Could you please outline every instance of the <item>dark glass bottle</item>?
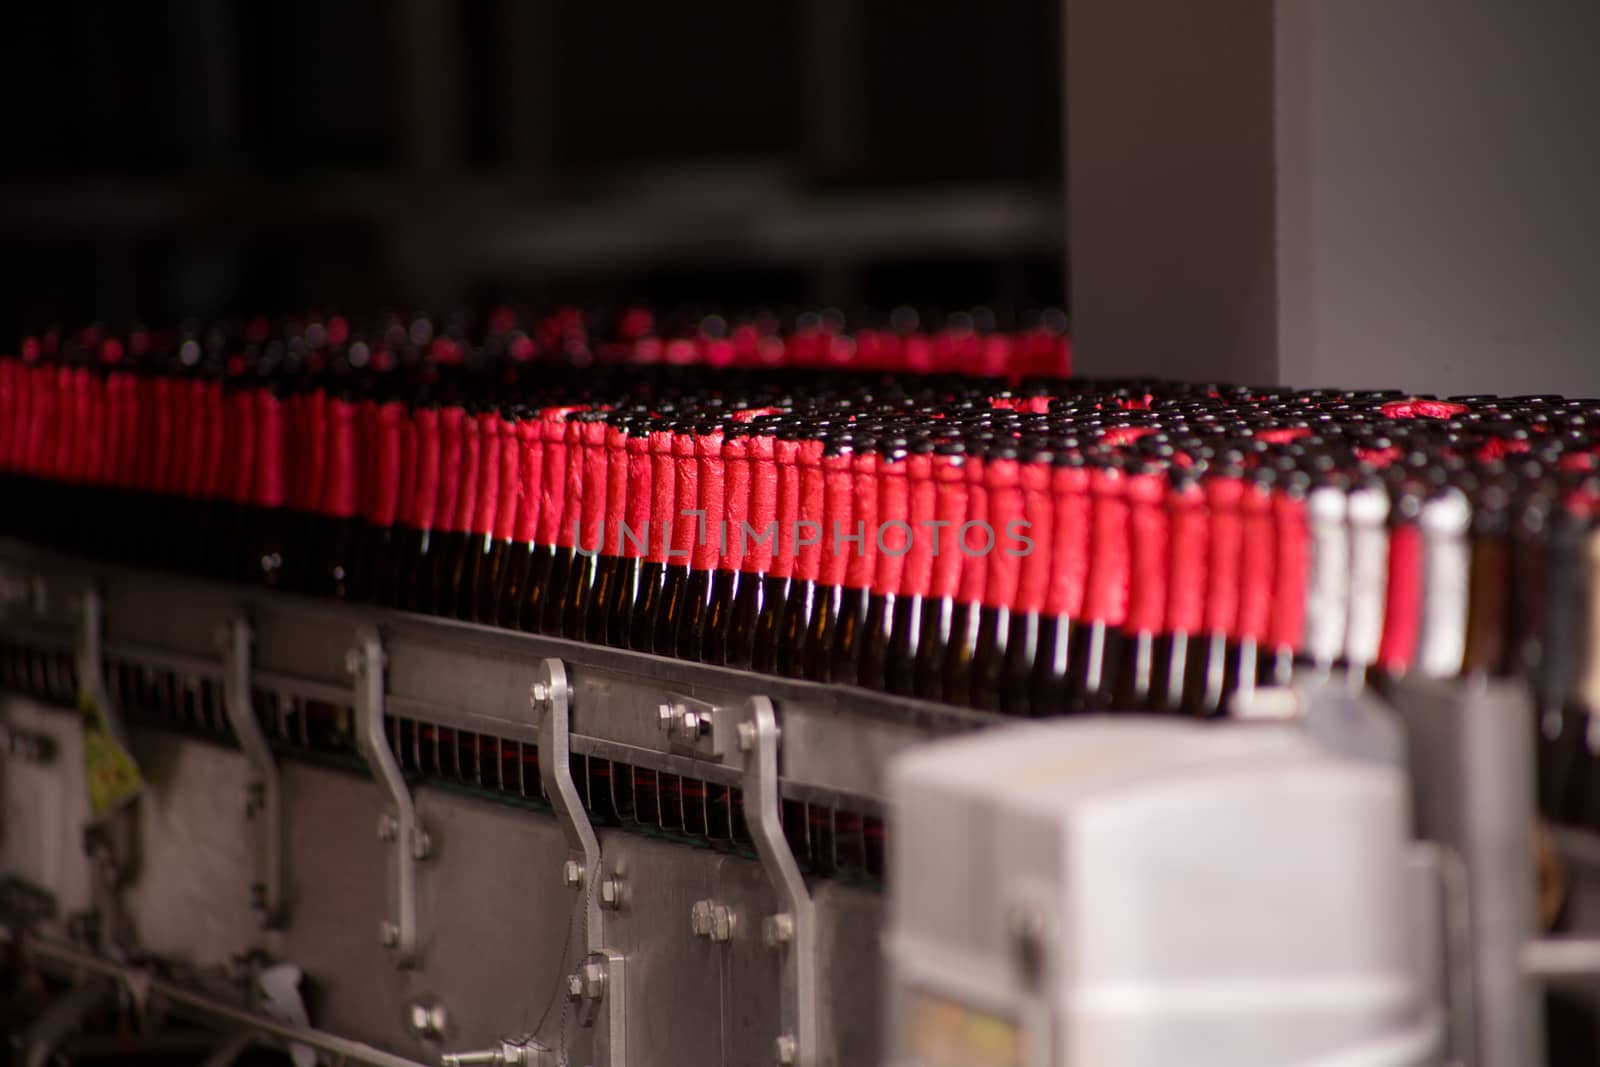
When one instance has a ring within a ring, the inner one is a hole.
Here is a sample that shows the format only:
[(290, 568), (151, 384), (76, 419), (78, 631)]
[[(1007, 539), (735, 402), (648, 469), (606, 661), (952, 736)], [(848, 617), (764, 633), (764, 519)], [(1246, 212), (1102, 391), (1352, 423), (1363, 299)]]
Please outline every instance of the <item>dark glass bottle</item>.
[(1004, 550), (1013, 549), (1021, 553), (1021, 565), (999, 687), (1000, 707), (1013, 715), (1035, 714), (1033, 703), (1033, 676), (1040, 653), (1046, 595), (1050, 583), (1054, 534), (1054, 512), (1051, 490), (1053, 453), (1037, 444), (1019, 449), (1019, 482), (1022, 497), (1021, 525), (1008, 533)]
[(571, 639), (584, 639), (588, 633), (587, 609), (594, 596), (601, 562), (604, 556), (608, 491), (607, 413), (602, 411), (586, 411), (575, 417), (579, 428), (582, 484), (578, 499), (579, 521), (573, 536), (573, 551), (563, 598), (561, 634)]
[(321, 488), (321, 499), (315, 505), (310, 526), (311, 536), (306, 550), (307, 570), (306, 591), (313, 595), (343, 599), (350, 594), (357, 529), (356, 507), (360, 489), (356, 433), (356, 406), (345, 396), (337, 395), (327, 399), (325, 417), (327, 439), (324, 451), (326, 466)]
[(960, 580), (952, 607), (950, 628), (944, 667), (943, 699), (950, 703), (969, 704), (973, 701), (973, 662), (976, 655), (989, 562), (997, 540), (991, 520), (985, 476), (984, 440), (973, 434), (964, 470), (967, 483), (966, 514), (955, 528), (952, 544), (960, 560)]
[(1206, 572), (1204, 641), (1191, 643), (1190, 661), (1186, 668), (1185, 709), (1199, 715), (1215, 715), (1221, 711), (1225, 692), (1229, 655), (1228, 644), (1237, 624), (1242, 541), (1242, 518), (1239, 505), (1245, 488), (1239, 468), (1226, 463), (1209, 472), (1203, 483), (1211, 530)]
[[(483, 453), (480, 431), (480, 414), (475, 407), (463, 407), (457, 430), (457, 461), (454, 466), (454, 479), (445, 472), (440, 482), (446, 492), (454, 490), (454, 505), (441, 517), (434, 561), (433, 586), (434, 590), (433, 613), (448, 617), (457, 617), (469, 540), (476, 514), (480, 485), (480, 463)], [(446, 463), (450, 454), (449, 426), (446, 430)]]
[(414, 486), (410, 493), (411, 513), (402, 531), (395, 572), (396, 586), (393, 601), (396, 606), (411, 611), (425, 610), (429, 595), (426, 580), (432, 572), (430, 551), (433, 545), (434, 526), (439, 507), (442, 455), (440, 427), (442, 412), (427, 400), (414, 410), (417, 448)]
[(506, 582), (506, 570), (512, 556), (523, 489), (522, 459), (524, 444), (519, 431), (529, 414), (526, 408), (507, 407), (501, 410), (498, 426), (498, 498), (495, 505), (492, 529), (487, 532), (482, 551), (474, 553), (472, 615), (475, 621), (490, 625), (500, 624), (501, 598)]
[[(794, 462), (794, 442), (778, 442), (783, 420), (769, 416), (754, 420), (747, 446), (750, 471), (748, 523), (753, 533), (748, 544), (741, 544), (742, 566), (729, 627), (725, 664), (746, 669), (761, 663), (759, 669), (770, 671), (778, 618), (768, 608), (781, 605), (787, 593), (787, 576), (793, 566), (792, 540), (787, 560), (780, 564), (784, 522), (793, 523), (798, 503), (798, 487), (792, 475), (784, 474), (785, 452), (789, 463)], [(791, 484), (793, 498), (785, 511), (782, 501), (785, 477)]]
[(734, 419), (725, 424), (722, 454), (724, 483), (723, 512), (717, 525), (708, 532), (711, 537), (720, 539), (717, 562), (711, 578), (708, 612), (705, 620), (701, 656), (704, 662), (721, 665), (728, 663), (731, 633), (741, 581), (747, 536), (744, 528), (749, 518), (752, 483), (749, 428), (747, 423)]
[(684, 513), (697, 509), (700, 501), (699, 473), (695, 445), (698, 426), (691, 420), (685, 419), (675, 423), (672, 430), (673, 492), (664, 528), (669, 539), (658, 609), (655, 615), (653, 650), (660, 655), (677, 655), (678, 636), (689, 592), (690, 566), (694, 556), (697, 530), (695, 517)]
[(286, 435), (284, 400), (272, 385), (255, 389), (256, 404), (255, 421), (257, 465), (247, 542), (251, 547), (246, 551), (245, 568), (253, 579), (270, 588), (278, 588), (284, 574), (288, 527), (286, 512), (286, 468), (285, 457)]
[(502, 628), (521, 629), (526, 586), (532, 560), (537, 550), (544, 471), (542, 421), (532, 408), (518, 408), (516, 423), (516, 435), (519, 453), (518, 470), (519, 489), (510, 545), (502, 569), (496, 608), (496, 620)]
[(565, 516), (568, 459), (567, 418), (575, 409), (552, 406), (541, 411), (542, 470), (536, 542), (524, 577), (520, 628), (526, 631), (543, 633), (548, 601), (560, 599), (557, 589), (557, 559), (561, 552), (559, 541), (564, 520), (570, 522), (575, 516)]
[(594, 577), (588, 600), (584, 608), (584, 638), (591, 643), (622, 646), (623, 642), (612, 637), (619, 631), (626, 614), (619, 615), (619, 605), (624, 578), (625, 553), (623, 540), (632, 530), (627, 525), (627, 503), (629, 493), (635, 489), (630, 483), (628, 446), (634, 419), (629, 412), (619, 410), (608, 413), (605, 432), (606, 502), (599, 535), (599, 556), (594, 561)]
[(1057, 449), (1051, 468), (1052, 526), (1050, 582), (1046, 588), (1037, 653), (1032, 674), (1029, 705), (1033, 715), (1054, 715), (1072, 709), (1071, 648), (1075, 638), (1075, 620), (1080, 618), (1087, 579), (1092, 511), (1089, 487), (1089, 472), (1082, 453), (1072, 446)]
[(1203, 631), (1206, 564), (1209, 545), (1209, 520), (1198, 477), (1189, 470), (1177, 468), (1170, 472), (1167, 499), (1169, 540), (1168, 587), (1165, 631), (1156, 642), (1154, 661), (1157, 675), (1152, 688), (1157, 707), (1175, 711), (1183, 706), (1191, 642), (1199, 642)]
[(938, 526), (932, 530), (930, 549), (932, 559), (928, 597), (923, 606), (922, 626), (918, 641), (914, 678), (915, 695), (925, 699), (946, 700), (945, 664), (954, 635), (955, 601), (961, 580), (963, 553), (959, 544), (962, 526), (967, 519), (969, 493), (965, 444), (958, 440), (946, 440), (936, 445), (931, 466)]
[(1075, 703), (1085, 710), (1106, 710), (1114, 705), (1114, 688), (1123, 652), (1122, 625), (1126, 617), (1129, 580), (1127, 479), (1115, 457), (1107, 457), (1090, 471), (1091, 531), (1083, 612), (1084, 624), (1076, 630), (1075, 643), (1068, 656), (1073, 665), (1071, 686)]
[(982, 597), (978, 605), (977, 627), (973, 649), (970, 703), (976, 707), (999, 711), (1003, 707), (1005, 666), (1009, 651), (1013, 612), (1018, 593), (1023, 558), (1019, 534), (1026, 535), (1020, 524), (1024, 522), (1019, 453), (1008, 441), (989, 446), (984, 453), (984, 495), (993, 537), (985, 558), (985, 579)]
[(880, 494), (878, 478), (880, 440), (858, 432), (854, 437), (851, 461), (851, 516), (849, 526), (840, 536), (841, 546), (849, 553), (835, 621), (829, 676), (836, 682), (856, 683), (860, 676), (860, 659), (876, 568)]
[[(882, 615), (885, 638), (879, 638), (875, 629), (869, 628), (871, 650), (863, 657), (870, 675), (869, 685), (880, 676), (878, 642), (882, 640), (881, 667), (882, 689), (907, 696), (915, 693), (915, 669), (920, 650), (924, 606), (930, 589), (934, 564), (932, 523), (937, 520), (936, 489), (933, 479), (933, 452), (935, 443), (931, 433), (913, 433), (908, 439), (904, 464), (905, 518), (911, 530), (911, 542), (904, 559), (897, 591), (892, 594), (892, 606), (887, 600)], [(900, 491), (900, 486), (887, 482), (887, 492), (895, 497)], [(884, 510), (888, 517), (898, 510), (898, 503), (890, 503)]]
[[(907, 614), (900, 606), (904, 586), (907, 562), (915, 543), (915, 528), (911, 525), (910, 440), (902, 436), (881, 440), (877, 468), (878, 495), (877, 525), (864, 533), (874, 540), (874, 567), (859, 644), (857, 681), (864, 687), (881, 690), (889, 688), (889, 665), (894, 641), (896, 616)], [(909, 671), (904, 680), (909, 684)]]
[(563, 501), (560, 525), (556, 532), (555, 549), (551, 556), (539, 632), (554, 636), (562, 635), (565, 622), (566, 593), (574, 570), (576, 537), (583, 524), (583, 506), (585, 471), (584, 418), (595, 413), (586, 409), (570, 413), (563, 425), (564, 455), (565, 463), (563, 480), (558, 483)]
[(477, 417), (478, 454), (476, 465), (476, 489), (472, 511), (463, 546), (456, 567), (453, 615), (465, 621), (474, 621), (478, 615), (480, 587), (495, 540), (496, 517), (500, 502), (503, 460), (501, 435), (503, 422), (500, 412), (492, 408), (479, 413)]
[(1129, 580), (1127, 616), (1121, 635), (1124, 644), (1113, 699), (1114, 706), (1125, 709), (1148, 709), (1155, 701), (1157, 637), (1163, 629), (1167, 607), (1168, 523), (1165, 476), (1156, 470), (1143, 469), (1130, 472), (1125, 491), (1128, 506)]
[(673, 515), (676, 509), (677, 461), (674, 454), (675, 424), (662, 416), (651, 420), (648, 435), (650, 490), (646, 552), (640, 566), (628, 635), (628, 647), (636, 651), (653, 652), (657, 649), (658, 618), (664, 610), (666, 579), (670, 561), (668, 555), (673, 546)]
[(825, 495), (825, 476), (822, 465), (826, 446), (820, 428), (813, 425), (805, 430), (797, 430), (797, 435), (815, 433), (816, 437), (804, 436), (796, 444), (796, 467), (800, 486), (794, 537), (794, 566), (787, 598), (781, 615), (775, 654), (775, 668), (783, 674), (796, 677), (805, 677), (807, 643), (822, 564), (822, 540), (826, 518)]
[(824, 436), (824, 450), (821, 460), (823, 480), (823, 517), (819, 534), (821, 549), (818, 577), (810, 605), (810, 613), (805, 639), (804, 676), (815, 681), (830, 681), (836, 623), (841, 609), (849, 561), (848, 546), (841, 540), (850, 530), (853, 510), (852, 489), (853, 438), (847, 433), (834, 432)]
[[(651, 570), (651, 548), (655, 466), (650, 447), (653, 422), (647, 414), (635, 414), (624, 428), (623, 514), (625, 527), (614, 536), (620, 557), (616, 566), (606, 643), (617, 648), (632, 648), (637, 611), (640, 607), (647, 575)], [(654, 570), (654, 580), (659, 583), (658, 565)]]
[(719, 558), (719, 539), (725, 507), (725, 470), (723, 456), (723, 428), (719, 421), (710, 421), (693, 436), (698, 472), (697, 495), (699, 515), (686, 518), (694, 527), (694, 541), (685, 593), (680, 609), (673, 652), (679, 659), (702, 660), (705, 644), (706, 624), (709, 617), (713, 578)]

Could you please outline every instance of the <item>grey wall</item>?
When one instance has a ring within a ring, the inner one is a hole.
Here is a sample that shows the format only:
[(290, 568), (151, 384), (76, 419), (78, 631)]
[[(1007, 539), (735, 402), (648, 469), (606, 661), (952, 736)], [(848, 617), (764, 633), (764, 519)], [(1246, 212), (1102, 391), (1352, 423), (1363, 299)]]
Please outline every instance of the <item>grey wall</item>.
[(1361, 385), (1441, 392), (1600, 392), (1600, 4), (1588, 0), (1280, 0), (1278, 7), (1278, 185), (1280, 374), (1294, 385)]
[(1069, 234), (1077, 365), (1090, 374), (1142, 373), (1453, 392), (1600, 392), (1600, 5), (1591, 0), (1243, 0), (1201, 4), (1177, 0), (1070, 0), (1068, 7)]

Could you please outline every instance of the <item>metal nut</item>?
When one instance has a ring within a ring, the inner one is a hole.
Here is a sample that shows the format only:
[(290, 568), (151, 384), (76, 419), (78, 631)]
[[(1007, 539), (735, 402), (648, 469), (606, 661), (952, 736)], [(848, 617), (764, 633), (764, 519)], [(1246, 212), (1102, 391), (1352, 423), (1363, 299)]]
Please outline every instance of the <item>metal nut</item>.
[(568, 888), (576, 888), (581, 885), (584, 879), (584, 865), (578, 861), (569, 859), (564, 863), (562, 871), (562, 884)]
[(777, 948), (792, 941), (795, 931), (794, 916), (787, 912), (781, 912), (767, 917), (763, 922), (763, 942), (770, 948)]
[(536, 707), (542, 708), (550, 702), (552, 695), (552, 690), (549, 684), (541, 681), (533, 683), (530, 690), (531, 700)]
[(606, 970), (600, 963), (591, 962), (583, 965), (580, 972), (582, 980), (582, 994), (584, 999), (592, 1001), (599, 1000), (604, 996), (606, 984)]
[(600, 887), (601, 906), (609, 910), (620, 910), (623, 905), (624, 892), (620, 879), (615, 876), (608, 876), (602, 880)]
[(738, 745), (741, 751), (751, 751), (756, 747), (757, 733), (754, 723), (750, 722), (740, 722), (737, 728)]
[(704, 716), (697, 712), (685, 710), (680, 719), (680, 727), (683, 734), (690, 739), (697, 737), (701, 732), (704, 721)]
[(380, 925), (380, 941), (385, 947), (394, 948), (400, 943), (400, 933), (398, 925), (391, 921), (384, 920)]
[(412, 839), (412, 854), (414, 859), (420, 861), (428, 859), (432, 853), (432, 843), (430, 834), (419, 827), (414, 831)]
[(658, 728), (664, 732), (670, 732), (675, 724), (676, 712), (673, 704), (668, 703), (661, 703), (658, 707)]
[(784, 1034), (777, 1038), (775, 1044), (776, 1061), (783, 1067), (789, 1067), (796, 1062), (798, 1055), (798, 1044), (796, 1039), (793, 1035)]
[(398, 821), (394, 815), (386, 813), (379, 816), (377, 828), (377, 835), (379, 840), (386, 843), (395, 841), (398, 835)]
[(691, 928), (696, 936), (718, 943), (724, 943), (731, 940), (736, 926), (736, 917), (732, 909), (724, 905), (708, 899), (696, 902), (691, 911)]
[(417, 1036), (425, 1039), (434, 1039), (443, 1035), (447, 1021), (445, 1009), (441, 1004), (430, 1004), (418, 1001), (412, 1004), (409, 1013), (410, 1030)]
[(566, 983), (566, 991), (568, 999), (576, 1001), (582, 998), (584, 989), (583, 979), (579, 973), (572, 973), (567, 976)]

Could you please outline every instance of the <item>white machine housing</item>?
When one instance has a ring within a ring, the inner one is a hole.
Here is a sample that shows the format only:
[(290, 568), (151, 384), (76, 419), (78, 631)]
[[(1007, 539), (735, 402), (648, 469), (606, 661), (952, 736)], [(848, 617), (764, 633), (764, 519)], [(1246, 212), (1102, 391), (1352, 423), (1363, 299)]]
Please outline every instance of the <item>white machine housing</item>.
[(1400, 767), (1330, 752), (1297, 725), (1203, 723), (1119, 716), (1019, 727), (929, 744), (901, 757), (891, 766), (889, 790), (896, 832), (891, 845), (885, 1046), (892, 1067), (1267, 1067), (1389, 1067), (1437, 1062), (1443, 1042), (1434, 968), (1438, 923), (1414, 860), (1407, 781)]

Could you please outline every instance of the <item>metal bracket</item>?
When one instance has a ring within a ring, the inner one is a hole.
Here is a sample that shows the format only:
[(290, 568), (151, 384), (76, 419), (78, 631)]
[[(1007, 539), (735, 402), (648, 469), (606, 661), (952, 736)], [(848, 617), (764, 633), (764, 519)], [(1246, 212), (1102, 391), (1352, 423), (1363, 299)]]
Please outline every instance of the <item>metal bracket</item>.
[(625, 1067), (627, 1060), (624, 955), (605, 946), (604, 907), (609, 899), (613, 908), (621, 906), (622, 884), (604, 874), (598, 838), (584, 809), (570, 770), (570, 686), (562, 660), (552, 657), (540, 661), (538, 678), (531, 687), (530, 701), (539, 719), (538, 757), (541, 775), (571, 849), (583, 858), (567, 860), (562, 881), (582, 893), (575, 912), (582, 922), (585, 959), (568, 978), (569, 996), (579, 1004), (579, 1022), (595, 1031), (595, 1062), (613, 1067)]
[(778, 775), (778, 744), (780, 732), (772, 702), (763, 695), (749, 698), (737, 729), (744, 770), (743, 806), (746, 820), (762, 866), (785, 909), (763, 922), (764, 941), (783, 954), (780, 1003), (781, 1030), (776, 1042), (776, 1060), (785, 1067), (817, 1067), (819, 1062), (818, 995), (815, 911), (813, 901), (782, 830)]
[(347, 654), (346, 666), (353, 676), (353, 700), (359, 748), (371, 772), (389, 796), (395, 812), (380, 819), (379, 838), (392, 844), (396, 893), (394, 918), (380, 923), (380, 937), (384, 945), (395, 950), (398, 967), (409, 968), (416, 962), (417, 943), (415, 865), (431, 852), (431, 839), (420, 823), (407, 784), (390, 748), (385, 731), (384, 651), (377, 629), (363, 626), (358, 632), (356, 644)]
[(224, 662), (224, 705), (233, 733), (251, 767), (253, 779), (248, 786), (247, 814), (257, 825), (257, 880), (252, 889), (254, 906), (263, 913), (263, 925), (270, 929), (281, 926), (285, 917), (282, 866), (283, 845), (280, 788), (275, 760), (254, 710), (252, 695), (252, 629), (242, 617), (221, 629), (217, 635)]

